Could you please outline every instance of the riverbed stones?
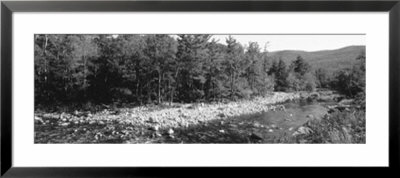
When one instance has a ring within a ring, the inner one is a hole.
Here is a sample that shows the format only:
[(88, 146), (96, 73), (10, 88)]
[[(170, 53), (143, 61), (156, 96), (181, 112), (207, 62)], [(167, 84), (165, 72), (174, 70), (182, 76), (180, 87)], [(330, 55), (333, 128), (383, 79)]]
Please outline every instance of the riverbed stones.
[(37, 116), (35, 116), (34, 119), (35, 124), (42, 124), (45, 122), (42, 120), (43, 119)]
[(305, 134), (309, 134), (314, 132), (309, 128), (304, 126), (300, 126), (296, 131), (297, 132), (295, 132), (291, 135), (294, 136)]
[(261, 127), (261, 124), (257, 122), (254, 122), (253, 124), (254, 128), (255, 126), (256, 128)]
[[(102, 122), (109, 124), (121, 123), (124, 124), (128, 123), (133, 125), (144, 126), (144, 129), (148, 128), (154, 131), (158, 130), (162, 127), (163, 129), (174, 129), (180, 127), (187, 127), (200, 124), (203, 125), (207, 123), (211, 124), (214, 123), (219, 124), (221, 121), (211, 122), (217, 120), (224, 120), (221, 125), (225, 125), (234, 128), (247, 124), (252, 127), (251, 123), (240, 122), (236, 124), (231, 124), (231, 122), (226, 122), (228, 118), (250, 114), (252, 114), (269, 111), (269, 107), (274, 107), (273, 105), (277, 103), (283, 102), (289, 99), (295, 99), (299, 97), (299, 94), (293, 93), (276, 92), (263, 97), (256, 97), (251, 100), (245, 100), (231, 101), (223, 103), (212, 103), (204, 104), (200, 103), (195, 106), (195, 108), (191, 108), (192, 104), (180, 104), (174, 107), (143, 106), (131, 108), (119, 108), (119, 112), (115, 112), (116, 115), (109, 115), (109, 109), (105, 109), (103, 112), (89, 113), (81, 118), (67, 113), (51, 113), (51, 118), (54, 115), (56, 119), (66, 119), (72, 123), (78, 120), (80, 124), (96, 124), (103, 125)], [(254, 123), (253, 126), (258, 128), (263, 126), (261, 123)], [(277, 110), (283, 110), (283, 105)], [(43, 116), (47, 121), (50, 116), (46, 117)], [(264, 130), (269, 129), (266, 125)]]
[(227, 116), (223, 113), (219, 113), (218, 116), (222, 118), (222, 117), (226, 117)]
[(309, 114), (305, 117), (309, 119), (314, 119), (315, 118), (314, 115), (310, 114)]
[(257, 133), (251, 133), (249, 137), (250, 141), (254, 143), (257, 143), (262, 141), (263, 139), (261, 134)]
[(65, 123), (67, 122), (63, 123), (60, 123), (60, 126), (66, 127), (69, 126), (69, 123)]
[(167, 135), (171, 135), (174, 134), (174, 130), (171, 128), (170, 128), (167, 133), (169, 134)]

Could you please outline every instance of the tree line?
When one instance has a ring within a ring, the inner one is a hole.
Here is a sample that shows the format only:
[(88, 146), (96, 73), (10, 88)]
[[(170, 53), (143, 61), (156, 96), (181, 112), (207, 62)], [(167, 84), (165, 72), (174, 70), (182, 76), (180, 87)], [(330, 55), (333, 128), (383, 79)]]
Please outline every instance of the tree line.
[(150, 103), (212, 101), (217, 101), (225, 99), (233, 100), (255, 96), (264, 95), (272, 91), (313, 91), (317, 88), (330, 88), (335, 89), (349, 96), (354, 96), (365, 91), (365, 54), (355, 59), (361, 62), (347, 70), (342, 70), (332, 74), (327, 72), (323, 69), (314, 69), (300, 56), (288, 65), (282, 60), (271, 60), (265, 51), (255, 42), (250, 42), (244, 46), (231, 36), (226, 39), (224, 44), (212, 39), (212, 35), (189, 34), (173, 35), (160, 34), (152, 35), (82, 35), (78, 34), (68, 35), (61, 35), (37, 34), (35, 38), (35, 102), (42, 104), (78, 102), (94, 102), (98, 103), (119, 102), (135, 102), (139, 104)]

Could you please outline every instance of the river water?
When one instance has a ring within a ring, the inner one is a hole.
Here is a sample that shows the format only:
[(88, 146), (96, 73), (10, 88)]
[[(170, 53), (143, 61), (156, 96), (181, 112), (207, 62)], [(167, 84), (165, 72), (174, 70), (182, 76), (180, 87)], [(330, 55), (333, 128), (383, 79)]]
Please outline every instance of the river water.
[(304, 124), (311, 119), (319, 119), (323, 117), (328, 111), (328, 106), (336, 104), (336, 102), (331, 101), (327, 102), (292, 102), (283, 104), (287, 110), (283, 111), (271, 111), (265, 112), (260, 115), (256, 117), (250, 118), (246, 120), (254, 123), (258, 123), (262, 125), (262, 127), (254, 130), (259, 132), (266, 139), (267, 143), (270, 138), (272, 143), (274, 138), (278, 138), (285, 134), (289, 135), (296, 131), (296, 129)]

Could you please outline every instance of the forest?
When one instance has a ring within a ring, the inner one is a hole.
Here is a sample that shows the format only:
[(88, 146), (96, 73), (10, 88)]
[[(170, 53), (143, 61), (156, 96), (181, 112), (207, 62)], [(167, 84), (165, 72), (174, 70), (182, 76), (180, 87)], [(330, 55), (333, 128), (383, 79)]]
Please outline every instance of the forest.
[(365, 81), (365, 57), (363, 53), (355, 60), (359, 60), (358, 64), (352, 68), (329, 73), (325, 68), (314, 69), (299, 55), (295, 61), (287, 64), (282, 60), (270, 60), (267, 51), (254, 42), (244, 45), (239, 43), (232, 37), (226, 38), (225, 45), (209, 38), (213, 35), (179, 35), (175, 38), (169, 35), (35, 35), (35, 103), (52, 105), (56, 102), (65, 104), (73, 102), (88, 102), (99, 103), (122, 102), (132, 102), (137, 104), (175, 102), (219, 101), (224, 99), (233, 100), (266, 94), (271, 91), (313, 91), (317, 88), (332, 88), (340, 91), (349, 96), (353, 96), (364, 91)]
[[(261, 46), (256, 42), (241, 44), (232, 36), (227, 37), (225, 41), (218, 41), (207, 34), (179, 34), (175, 35), (161, 34), (148, 34), (144, 35), (126, 34), (115, 35), (107, 34), (36, 34), (34, 38), (35, 98), (35, 112), (57, 112), (61, 113), (57, 118), (64, 121), (58, 121), (60, 126), (64, 125), (78, 133), (83, 123), (68, 124), (74, 121), (73, 117), (81, 117), (79, 108), (90, 110), (99, 106), (110, 106), (123, 107), (127, 105), (134, 107), (154, 105), (161, 106), (173, 106), (177, 103), (184, 104), (225, 103), (252, 100), (262, 97), (271, 96), (275, 93), (307, 93), (309, 98), (320, 91), (333, 91), (343, 98), (356, 100), (358, 104), (363, 103), (361, 108), (365, 108), (365, 51), (352, 60), (354, 65), (337, 70), (321, 65), (313, 65), (300, 55), (290, 62), (281, 58), (272, 57), (266, 46)], [(51, 121), (47, 121), (47, 127), (35, 126), (35, 132), (43, 131), (47, 129), (61, 131), (51, 125)], [(161, 134), (153, 135), (159, 132), (159, 127), (148, 126), (151, 131), (150, 138), (157, 137), (162, 138)], [(36, 114), (38, 123), (46, 125), (44, 114)], [(118, 136), (118, 141), (113, 141), (102, 133), (103, 142), (121, 142), (122, 136)], [(177, 132), (176, 128), (160, 126), (171, 136), (171, 130)], [(146, 122), (161, 125), (159, 120), (150, 117)], [(65, 112), (71, 111), (76, 111), (68, 119), (64, 119)], [(85, 136), (92, 134), (93, 140), (101, 140), (97, 133), (89, 133)], [(226, 131), (218, 128), (217, 133), (226, 135)], [(147, 135), (142, 130), (134, 133), (141, 135)], [(35, 136), (35, 142), (46, 136)], [(61, 106), (70, 110), (60, 111)], [(250, 132), (251, 137), (261, 137), (254, 134)], [(219, 113), (221, 119), (227, 114)], [(47, 134), (45, 141), (37, 142), (49, 142)], [(92, 114), (90, 113), (84, 116), (90, 118)], [(271, 132), (272, 128), (267, 131)]]

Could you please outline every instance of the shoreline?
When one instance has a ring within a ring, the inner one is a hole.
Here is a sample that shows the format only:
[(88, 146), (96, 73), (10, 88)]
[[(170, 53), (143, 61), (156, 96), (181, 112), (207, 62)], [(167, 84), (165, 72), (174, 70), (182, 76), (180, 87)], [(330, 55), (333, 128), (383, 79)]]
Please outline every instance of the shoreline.
[(121, 124), (130, 124), (135, 126), (152, 127), (156, 127), (162, 129), (169, 128), (188, 127), (191, 125), (200, 124), (214, 120), (240, 116), (241, 115), (255, 114), (268, 111), (274, 108), (270, 106), (288, 101), (299, 99), (304, 96), (299, 92), (285, 93), (287, 92), (275, 92), (267, 96), (257, 97), (250, 100), (232, 101), (227, 103), (197, 104), (184, 104), (179, 107), (172, 107), (162, 108), (143, 106), (128, 108), (118, 108), (117, 113), (113, 113), (106, 109), (96, 113), (82, 113), (75, 110), (75, 114), (65, 113), (47, 113), (41, 114), (35, 111), (35, 118), (48, 118), (57, 119), (61, 121), (59, 125), (79, 124), (83, 124), (87, 123), (91, 124), (100, 123), (102, 126), (109, 122), (117, 122)]
[[(272, 112), (271, 114), (283, 113), (292, 116), (292, 113), (286, 113), (285, 105), (289, 103), (312, 99), (323, 103), (324, 93), (320, 92), (293, 92), (289, 93), (281, 92), (275, 92), (265, 96), (256, 97), (250, 100), (233, 101), (226, 103), (211, 103), (177, 104), (177, 106), (161, 107), (159, 105), (106, 109), (100, 112), (78, 111), (68, 113), (62, 112), (44, 113), (46, 112), (35, 111), (35, 143), (151, 143), (191, 143), (191, 139), (201, 142), (236, 143), (250, 142), (247, 137), (251, 134), (264, 139), (269, 143), (273, 143), (276, 136), (288, 132), (296, 132), (297, 124), (303, 120), (285, 120), (281, 123), (276, 120), (270, 123), (266, 123), (257, 118), (262, 114), (271, 112), (268, 111), (285, 111), (283, 112)], [(300, 118), (308, 118), (309, 116), (304, 115)], [(204, 140), (207, 136), (210, 140)], [(314, 95), (318, 95), (316, 99)], [(293, 113), (294, 116), (298, 114)]]

